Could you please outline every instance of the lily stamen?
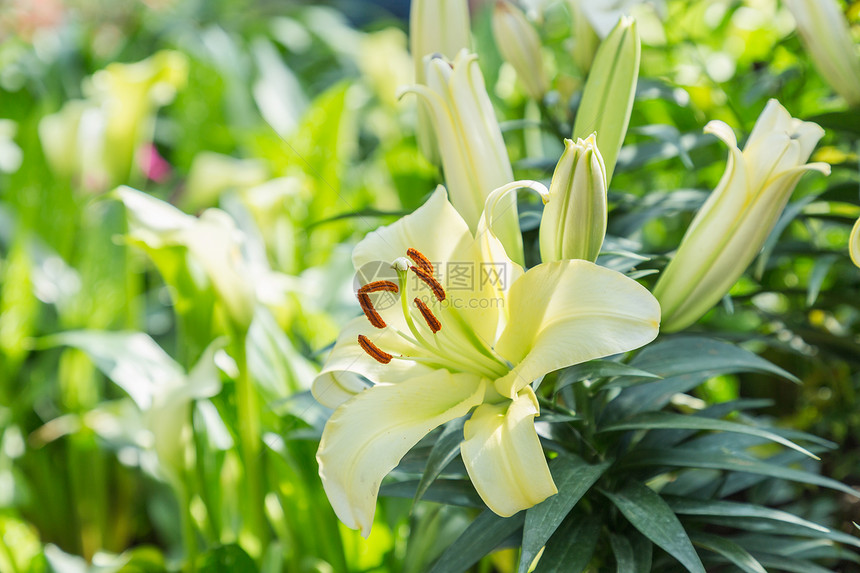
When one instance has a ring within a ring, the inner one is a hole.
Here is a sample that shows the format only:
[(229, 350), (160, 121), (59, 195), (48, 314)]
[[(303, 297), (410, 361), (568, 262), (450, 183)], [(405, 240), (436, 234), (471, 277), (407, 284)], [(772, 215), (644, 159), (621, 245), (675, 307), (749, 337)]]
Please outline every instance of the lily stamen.
[(416, 306), (425, 320), (428, 326), (434, 334), (441, 329), (441, 323), (436, 317), (425, 303), (416, 297), (413, 302)]
[(386, 323), (375, 309), (368, 294), (360, 292), (357, 295), (358, 300), (365, 315), (371, 324), (375, 327), (380, 329), (386, 327)]
[(370, 356), (382, 364), (386, 364), (390, 363), (393, 357), (392, 355), (382, 350), (378, 347), (365, 336), (363, 335), (358, 335), (358, 342), (362, 349)]
[(442, 286), (432, 275), (423, 268), (415, 266), (411, 266), (410, 268), (432, 291), (437, 300), (441, 302), (446, 299), (446, 293)]
[(434, 268), (431, 262), (421, 252), (414, 248), (410, 248), (407, 250), (407, 254), (413, 261), (417, 266), (425, 271), (432, 276)]
[(399, 287), (393, 282), (385, 280), (375, 281), (366, 284), (358, 289), (358, 294), (366, 294), (384, 291), (388, 292), (397, 293), (399, 292)]

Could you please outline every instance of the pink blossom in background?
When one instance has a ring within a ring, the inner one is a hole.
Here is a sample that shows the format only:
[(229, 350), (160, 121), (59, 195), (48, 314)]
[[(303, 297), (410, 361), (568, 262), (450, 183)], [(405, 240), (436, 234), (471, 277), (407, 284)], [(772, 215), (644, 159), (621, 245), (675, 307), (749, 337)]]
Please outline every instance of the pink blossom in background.
[(141, 170), (147, 178), (158, 183), (164, 182), (170, 175), (172, 170), (170, 165), (158, 152), (156, 146), (150, 143), (141, 147), (138, 154), (138, 163)]

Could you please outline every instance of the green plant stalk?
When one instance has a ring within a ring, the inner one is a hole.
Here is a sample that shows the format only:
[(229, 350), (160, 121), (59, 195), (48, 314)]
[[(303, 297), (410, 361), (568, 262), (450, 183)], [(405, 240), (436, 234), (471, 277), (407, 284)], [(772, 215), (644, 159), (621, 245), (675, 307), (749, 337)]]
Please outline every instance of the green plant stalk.
[(257, 558), (262, 558), (269, 539), (269, 533), (264, 510), (265, 495), (264, 475), (261, 462), (261, 427), (259, 419), (259, 411), (258, 396), (249, 372), (246, 347), (247, 341), (247, 331), (234, 331), (234, 357), (239, 373), (235, 383), (238, 427), (241, 449), (244, 465), (246, 485), (248, 489), (249, 499), (247, 514), (249, 518), (248, 526), (250, 531), (256, 538), (260, 545), (260, 553)]
[[(583, 420), (582, 426), (582, 430), (583, 437), (587, 443), (591, 444), (594, 433), (594, 418), (591, 406), (591, 396), (589, 391), (584, 382), (579, 382), (572, 385), (575, 402), (575, 410), (576, 414), (581, 415)], [(586, 459), (590, 458), (585, 451), (581, 452)]]
[(179, 490), (179, 501), (181, 506), (181, 513), (183, 540), (185, 547), (187, 566), (188, 573), (196, 573), (196, 563), (198, 552), (196, 533), (191, 509), (192, 491), (192, 479), (191, 470), (187, 468), (183, 473), (183, 481)]

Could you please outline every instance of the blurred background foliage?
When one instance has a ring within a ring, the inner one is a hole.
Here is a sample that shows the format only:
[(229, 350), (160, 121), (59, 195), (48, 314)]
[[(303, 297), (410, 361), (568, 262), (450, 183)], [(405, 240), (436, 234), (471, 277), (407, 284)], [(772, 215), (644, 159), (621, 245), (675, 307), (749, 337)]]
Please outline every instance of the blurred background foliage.
[[(326, 414), (306, 390), (341, 325), (358, 312), (352, 294), (351, 245), (369, 231), (419, 206), (442, 176), (416, 149), (414, 101), (396, 98), (397, 87), (411, 83), (412, 63), (407, 51), (408, 2), (224, 0), (7, 0), (0, 7), (0, 568), (11, 572), (70, 571), (423, 571), (467, 528), (477, 510), (387, 497), (368, 542), (338, 523), (320, 486), (314, 455)], [(637, 14), (643, 46), (640, 80), (628, 134), (610, 191), (608, 258), (639, 253), (637, 268), (649, 286), (723, 170), (726, 150), (701, 131), (707, 120), (723, 119), (744, 139), (769, 98), (775, 97), (797, 117), (820, 122), (829, 131), (813, 159), (833, 164), (833, 176), (804, 178), (764, 250), (745, 277), (692, 331), (736, 341), (803, 381), (795, 385), (764, 371), (713, 376), (694, 391), (705, 406), (750, 397), (770, 400), (761, 413), (776, 426), (806, 431), (836, 443), (820, 472), (851, 486), (860, 486), (860, 274), (845, 255), (848, 232), (860, 213), (859, 124), (819, 77), (800, 44), (790, 12), (776, 0), (666, 0)], [(488, 4), (474, 2), (475, 45), (518, 177), (548, 181), (573, 122), (588, 61), (572, 44), (574, 25), (567, 2), (547, 2), (535, 23), (542, 40), (552, 89), (539, 107), (528, 98), (491, 38)], [(252, 298), (254, 323), (235, 318), (230, 294), (186, 239), (153, 226), (134, 227), (114, 187), (127, 184), (193, 215), (215, 207), (228, 215)], [(786, 493), (769, 482), (771, 499), (788, 499), (795, 512), (849, 533), (860, 517), (860, 504), (841, 494), (808, 489)], [(539, 205), (522, 197), (521, 218), (530, 260), (535, 261)], [(475, 570), (515, 571), (516, 555), (508, 549), (482, 559)], [(858, 32), (860, 2), (844, 6)]]

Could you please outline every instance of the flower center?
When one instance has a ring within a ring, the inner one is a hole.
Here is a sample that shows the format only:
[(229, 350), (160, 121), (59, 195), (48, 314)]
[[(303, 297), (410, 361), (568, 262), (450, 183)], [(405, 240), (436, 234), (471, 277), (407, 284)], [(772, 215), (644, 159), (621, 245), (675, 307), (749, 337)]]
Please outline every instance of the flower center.
[[(371, 325), (379, 329), (386, 328), (393, 330), (412, 347), (409, 352), (402, 355), (393, 355), (379, 348), (367, 336), (359, 335), (358, 340), (360, 346), (367, 354), (382, 364), (388, 364), (392, 359), (409, 360), (456, 372), (471, 372), (493, 379), (504, 376), (512, 366), (494, 351), (491, 345), (482, 339), (463, 317), (437, 278), (433, 264), (418, 249), (408, 248), (406, 257), (397, 258), (392, 265), (398, 276), (398, 284), (391, 281), (374, 281), (362, 286), (357, 293), (358, 302)], [(399, 294), (402, 315), (407, 329), (403, 330), (385, 322), (373, 304), (370, 294), (383, 291)], [(419, 297), (410, 295), (409, 279), (410, 272), (428, 288), (432, 296)]]

